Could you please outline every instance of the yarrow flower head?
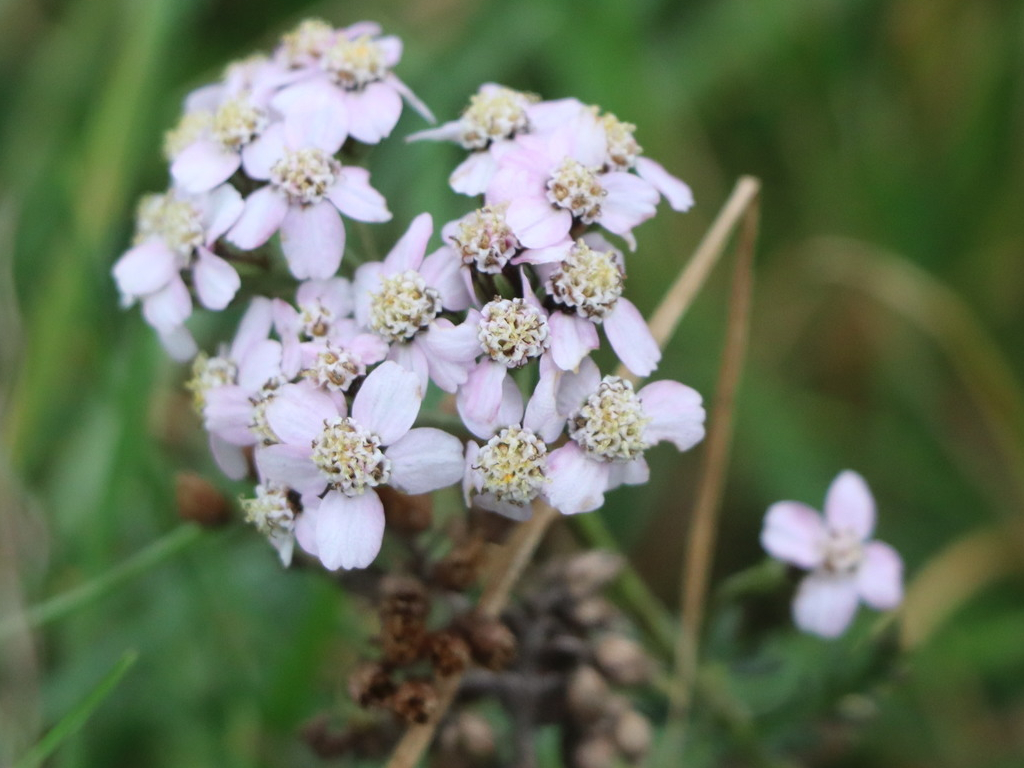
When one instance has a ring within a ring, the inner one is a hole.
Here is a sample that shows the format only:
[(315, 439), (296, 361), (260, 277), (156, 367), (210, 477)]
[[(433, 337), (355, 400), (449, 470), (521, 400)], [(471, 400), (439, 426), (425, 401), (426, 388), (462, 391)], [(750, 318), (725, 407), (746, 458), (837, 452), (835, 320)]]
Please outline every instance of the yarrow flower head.
[(860, 601), (877, 610), (892, 610), (902, 601), (902, 559), (890, 545), (871, 539), (876, 517), (875, 502), (864, 479), (857, 472), (842, 471), (833, 481), (826, 495), (823, 515), (805, 504), (794, 501), (778, 501), (767, 510), (761, 535), (762, 546), (772, 557), (810, 571), (800, 584), (793, 605), (794, 620), (800, 629), (827, 638), (838, 637), (848, 628)]

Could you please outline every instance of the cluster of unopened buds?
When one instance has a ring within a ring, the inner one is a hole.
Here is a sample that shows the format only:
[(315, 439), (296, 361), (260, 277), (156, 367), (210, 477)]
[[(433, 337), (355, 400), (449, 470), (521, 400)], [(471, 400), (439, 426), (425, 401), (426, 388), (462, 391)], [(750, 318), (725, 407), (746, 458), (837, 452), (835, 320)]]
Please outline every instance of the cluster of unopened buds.
[[(271, 542), (287, 566), (296, 545), (331, 570), (366, 568), (383, 546), (387, 494), (422, 494), (460, 484), (465, 505), (522, 521), (542, 502), (569, 516), (601, 508), (607, 491), (648, 481), (647, 448), (666, 440), (683, 452), (703, 440), (705, 413), (699, 393), (682, 383), (663, 379), (633, 387), (656, 370), (662, 354), (639, 309), (624, 295), (628, 263), (639, 246), (633, 229), (655, 215), (659, 201), (680, 212), (694, 204), (689, 187), (642, 153), (631, 124), (573, 98), (549, 101), (495, 84), (481, 85), (460, 118), (405, 138), (458, 142), (469, 154), (448, 179), (452, 190), (475, 198), (478, 208), (438, 227), (428, 212), (415, 217), (380, 262), (347, 245), (347, 220), (371, 224), (392, 219), (387, 202), (356, 158), (392, 134), (406, 104), (432, 123), (431, 112), (394, 73), (403, 44), (369, 21), (344, 28), (309, 20), (283, 37), (272, 53), (232, 63), (219, 80), (188, 95), (179, 124), (165, 136), (171, 186), (139, 202), (134, 242), (112, 268), (125, 307), (137, 303), (173, 358), (193, 361), (189, 387), (218, 465), (233, 480), (255, 477), (255, 488), (241, 503), (245, 515)], [(842, 632), (860, 599), (877, 608), (893, 608), (901, 597), (901, 563), (892, 548), (870, 541), (874, 503), (859, 476), (842, 475), (828, 496), (825, 519), (792, 501), (771, 507), (762, 540), (771, 555), (813, 571), (801, 587), (794, 610), (800, 627), (828, 637)], [(232, 340), (211, 354), (201, 352), (188, 326), (195, 302), (211, 312), (239, 305), (241, 318)], [(420, 408), (430, 392), (441, 393), (459, 423), (446, 431)], [(388, 700), (410, 720), (420, 719), (415, 681), (404, 681)], [(591, 357), (603, 339), (627, 375), (606, 374)]]

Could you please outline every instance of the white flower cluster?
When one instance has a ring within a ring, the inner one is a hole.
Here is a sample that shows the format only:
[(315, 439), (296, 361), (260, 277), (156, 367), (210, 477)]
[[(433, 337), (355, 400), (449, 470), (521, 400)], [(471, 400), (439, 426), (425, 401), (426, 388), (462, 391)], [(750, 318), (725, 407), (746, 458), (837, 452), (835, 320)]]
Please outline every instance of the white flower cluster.
[[(390, 135), (406, 102), (431, 121), (430, 113), (391, 71), (401, 57), (401, 42), (370, 22), (339, 29), (311, 20), (283, 37), (273, 54), (230, 65), (220, 82), (194, 91), (164, 145), (170, 165), (171, 188), (140, 203), (135, 242), (112, 270), (126, 305), (140, 300), (145, 316), (175, 357), (194, 357), (197, 348), (186, 326), (195, 299), (208, 310), (225, 309), (243, 286), (235, 264), (284, 264), (277, 287), (252, 298), (233, 340), (214, 356), (195, 355), (190, 388), (219, 465), (232, 478), (258, 475), (254, 497), (243, 502), (246, 517), (266, 535), (288, 563), (295, 541), (331, 569), (365, 567), (378, 555), (384, 526), (383, 506), (374, 489), (386, 484), (406, 493), (424, 493), (462, 481), (466, 503), (524, 520), (538, 498), (569, 514), (597, 509), (610, 488), (647, 481), (646, 448), (665, 439), (685, 451), (703, 438), (704, 411), (698, 393), (678, 382), (658, 381), (635, 390), (627, 380), (602, 374), (588, 355), (599, 346), (599, 325), (622, 363), (639, 377), (655, 370), (661, 354), (638, 309), (624, 296), (626, 257), (605, 235), (636, 249), (633, 229), (654, 214), (661, 196), (677, 211), (693, 204), (688, 186), (642, 155), (631, 125), (573, 99), (547, 101), (490, 83), (480, 87), (461, 118), (409, 138), (454, 140), (470, 152), (449, 179), (455, 191), (482, 197), (479, 208), (441, 227), (441, 245), (428, 252), (435, 225), (427, 212), (416, 217), (383, 260), (347, 269), (343, 217), (379, 223), (392, 216), (365, 169), (347, 162), (351, 142), (374, 144)], [(430, 384), (451, 395), (470, 440), (433, 428), (413, 427)]]

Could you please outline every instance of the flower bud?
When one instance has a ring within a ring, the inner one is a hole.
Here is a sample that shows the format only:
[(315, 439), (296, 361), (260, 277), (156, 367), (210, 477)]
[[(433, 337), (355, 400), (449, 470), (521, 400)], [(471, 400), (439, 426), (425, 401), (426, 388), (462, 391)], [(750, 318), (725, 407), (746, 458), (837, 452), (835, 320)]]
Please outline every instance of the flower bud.
[(615, 765), (616, 747), (613, 741), (609, 736), (600, 734), (592, 734), (579, 743), (574, 750), (572, 762), (573, 768), (611, 768)]
[(574, 556), (565, 564), (564, 577), (568, 588), (573, 597), (579, 599), (590, 597), (603, 588), (617, 576), (624, 563), (622, 556), (602, 550), (594, 550)]
[(395, 684), (391, 677), (382, 665), (372, 662), (367, 662), (358, 666), (349, 676), (348, 688), (351, 698), (363, 707), (384, 706), (395, 692)]
[(438, 705), (438, 698), (436, 690), (430, 682), (422, 679), (411, 679), (403, 682), (396, 691), (392, 699), (392, 708), (396, 715), (407, 723), (416, 723), (421, 724), (426, 722)]
[(461, 672), (468, 666), (471, 658), (471, 650), (466, 640), (456, 632), (449, 630), (445, 630), (431, 634), (426, 640), (426, 653), (430, 660), (437, 676), (446, 677)]
[(217, 527), (227, 524), (230, 519), (230, 508), (226, 499), (209, 481), (197, 474), (182, 472), (175, 476), (175, 490), (178, 513), (183, 520), (194, 522), (204, 527)]
[(499, 671), (507, 667), (515, 657), (517, 645), (515, 636), (507, 626), (498, 620), (476, 614), (471, 614), (462, 618), (459, 623), (459, 628), (464, 632), (472, 653), (474, 660), (482, 666), (493, 671)]
[(594, 650), (595, 658), (599, 667), (612, 683), (623, 685), (635, 685), (648, 681), (651, 673), (651, 663), (643, 648), (633, 640), (617, 635), (607, 635), (598, 642)]
[(605, 679), (597, 670), (590, 666), (581, 666), (574, 671), (569, 679), (566, 692), (566, 701), (570, 713), (575, 720), (581, 723), (590, 723), (599, 719), (604, 714), (609, 688)]
[(442, 731), (439, 737), (439, 744), (442, 750), (448, 753), (464, 756), (473, 760), (473, 765), (485, 761), (495, 753), (495, 738), (493, 728), (486, 719), (474, 713), (463, 711), (454, 716)]
[(613, 737), (616, 745), (624, 757), (632, 763), (640, 762), (649, 752), (652, 741), (652, 731), (650, 723), (644, 716), (633, 710), (629, 710), (620, 715), (614, 726)]

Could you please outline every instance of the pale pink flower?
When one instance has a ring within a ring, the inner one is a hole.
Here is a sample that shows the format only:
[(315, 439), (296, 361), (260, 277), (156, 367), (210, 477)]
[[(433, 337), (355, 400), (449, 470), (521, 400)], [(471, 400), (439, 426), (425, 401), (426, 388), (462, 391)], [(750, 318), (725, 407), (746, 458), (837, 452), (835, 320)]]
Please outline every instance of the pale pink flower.
[(248, 147), (246, 172), (254, 178), (271, 182), (247, 196), (241, 217), (227, 235), (229, 241), (246, 250), (260, 247), (280, 228), (281, 246), (292, 274), (299, 279), (325, 279), (334, 275), (340, 264), (345, 246), (345, 231), (340, 214), (362, 221), (381, 222), (391, 219), (384, 197), (369, 184), (369, 171), (355, 166), (343, 166), (332, 155), (337, 149), (312, 131), (295, 141), (287, 141), (282, 123), (275, 123)]
[(256, 485), (254, 498), (245, 498), (240, 501), (246, 521), (255, 526), (259, 532), (263, 534), (277, 551), (282, 564), (286, 567), (290, 565), (294, 549), (296, 513), (286, 487), (272, 483)]
[(575, 222), (586, 224), (596, 223), (627, 240), (633, 247), (632, 228), (654, 215), (659, 192), (650, 183), (629, 173), (604, 168), (606, 150), (603, 132), (593, 119), (579, 117), (546, 134), (521, 136), (497, 158), (499, 167), (487, 188), (486, 201), (490, 205), (508, 201), (506, 219), (522, 245), (529, 248), (545, 248), (565, 239)]
[(349, 416), (343, 401), (307, 384), (284, 385), (266, 408), (267, 423), (280, 442), (257, 448), (256, 463), (264, 479), (290, 487), (305, 497), (326, 493), (317, 507), (305, 507), (295, 533), (301, 546), (318, 557), (328, 569), (367, 567), (380, 549), (384, 526), (384, 508), (373, 488), (387, 483), (406, 493), (425, 493), (457, 482), (463, 473), (462, 445), (456, 437), (434, 428), (411, 428), (417, 416), (423, 393), (416, 375), (387, 360), (366, 377), (354, 399)]
[(585, 358), (579, 366), (579, 373), (561, 373), (555, 392), (555, 410), (564, 417), (570, 441), (549, 455), (548, 466), (586, 480), (587, 495), (581, 496), (575, 488), (567, 488), (565, 493), (553, 490), (548, 493), (551, 504), (566, 514), (590, 511), (603, 505), (603, 493), (624, 484), (642, 484), (649, 479), (649, 469), (643, 454), (647, 448), (664, 440), (670, 441), (681, 451), (691, 448), (703, 439), (705, 414), (700, 394), (681, 383), (667, 380), (650, 383), (635, 392), (629, 382), (616, 376), (602, 376), (591, 358)]
[(232, 479), (240, 479), (249, 473), (243, 449), (269, 439), (260, 415), (267, 399), (286, 380), (281, 371), (281, 343), (269, 338), (272, 319), (271, 300), (256, 296), (243, 317), (231, 345), (212, 358), (202, 353), (193, 360), (192, 377), (185, 386), (193, 393), (194, 406), (203, 418), (209, 437), (211, 451), (220, 468)]
[(365, 375), (367, 367), (387, 357), (388, 345), (374, 334), (363, 332), (356, 321), (351, 317), (354, 306), (351, 283), (345, 278), (336, 277), (328, 280), (312, 280), (301, 283), (296, 292), (297, 309), (281, 299), (274, 300), (274, 324), (283, 346), (282, 368), (289, 379), (301, 373), (323, 387), (337, 391), (346, 391), (355, 378)]
[(497, 157), (516, 136), (529, 133), (540, 134), (553, 129), (568, 119), (572, 119), (584, 106), (575, 99), (539, 102), (535, 96), (492, 83), (484, 83), (474, 95), (459, 120), (448, 122), (436, 128), (418, 132), (407, 137), (407, 141), (426, 140), (454, 141), (470, 152), (470, 156), (456, 168), (449, 178), (450, 187), (457, 192), (472, 196), (484, 193), (498, 167)]
[(436, 252), (425, 258), (426, 247), (433, 230), (432, 217), (425, 213), (418, 216), (382, 262), (372, 262), (361, 265), (355, 273), (355, 311), (357, 321), (391, 346), (387, 356), (418, 375), (423, 389), (431, 379), (443, 390), (453, 392), (466, 381), (469, 369), (480, 352), (474, 345), (476, 329), (470, 324), (455, 325), (448, 319), (438, 317), (443, 309), (463, 308), (470, 303), (457, 268), (443, 252)]
[(389, 136), (401, 115), (403, 98), (431, 123), (434, 119), (430, 111), (391, 70), (399, 62), (402, 52), (402, 41), (394, 36), (381, 36), (379, 25), (362, 23), (335, 31), (329, 38), (321, 39), (322, 30), (315, 36), (317, 52), (305, 78), (281, 90), (271, 104), (284, 115), (286, 134), (291, 140), (314, 129), (326, 142), (338, 148), (349, 135), (364, 143), (373, 144)]
[(583, 237), (569, 248), (561, 262), (537, 265), (537, 272), (544, 279), (546, 291), (557, 306), (548, 319), (551, 332), (551, 353), (557, 365), (564, 370), (575, 370), (585, 356), (599, 347), (597, 327), (602, 326), (612, 347), (621, 361), (637, 376), (645, 377), (655, 369), (661, 357), (661, 352), (643, 316), (634, 304), (622, 296), (625, 278), (624, 260), (621, 253), (599, 234), (591, 233)]
[(902, 601), (902, 561), (898, 553), (887, 544), (871, 539), (876, 517), (875, 503), (867, 484), (859, 474), (846, 469), (834, 479), (827, 492), (823, 516), (811, 507), (797, 501), (782, 501), (774, 504), (767, 510), (761, 535), (762, 546), (774, 558), (811, 571), (800, 583), (793, 605), (794, 621), (800, 629), (827, 638), (835, 638), (842, 634), (851, 622), (860, 601), (877, 610), (892, 610)]
[(212, 251), (214, 242), (238, 220), (243, 207), (240, 194), (228, 185), (223, 185), (201, 195), (188, 195), (175, 191), (145, 196), (139, 205), (134, 246), (120, 257), (112, 271), (125, 307), (141, 300), (144, 317), (166, 341), (172, 342), (169, 351), (191, 356), (196, 348), (183, 324), (192, 313), (192, 297), (180, 273), (190, 269), (195, 290), (202, 305), (213, 310), (223, 310), (232, 300), (240, 285), (240, 278), (232, 265)]
[(557, 439), (564, 425), (564, 417), (557, 413), (554, 389), (557, 382), (557, 372), (549, 358), (540, 358), (540, 380), (525, 409), (519, 389), (511, 379), (506, 379), (499, 415), (495, 421), (502, 426), (467, 422), (467, 428), (485, 441), (482, 446), (474, 441), (467, 442), (463, 491), (466, 503), (518, 520), (529, 519), (533, 501), (539, 498), (557, 506), (555, 500), (570, 512), (589, 506), (597, 473), (588, 464), (580, 467), (553, 456), (548, 445)]
[(458, 390), (456, 401), (458, 411), (463, 420), (475, 434), (489, 433), (502, 424), (503, 401), (510, 387), (516, 386), (508, 374), (510, 370), (515, 370), (546, 354), (550, 344), (548, 314), (533, 292), (525, 275), (520, 274), (524, 298), (504, 299), (496, 298), (484, 305), (481, 310), (470, 309), (463, 325), (475, 329), (475, 338), (466, 341), (466, 352), (473, 350), (475, 355), (482, 355), (482, 359), (470, 370), (467, 380)]

